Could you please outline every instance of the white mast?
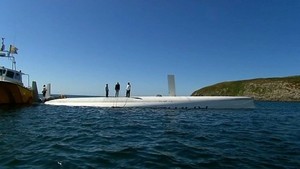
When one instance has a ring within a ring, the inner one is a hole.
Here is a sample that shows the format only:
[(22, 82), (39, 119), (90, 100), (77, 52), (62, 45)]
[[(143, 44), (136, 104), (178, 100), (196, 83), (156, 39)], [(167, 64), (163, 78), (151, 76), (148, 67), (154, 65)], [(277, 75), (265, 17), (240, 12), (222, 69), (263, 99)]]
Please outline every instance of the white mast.
[(4, 41), (5, 38), (1, 38), (2, 40), (2, 45), (0, 51), (0, 57), (6, 57), (12, 60), (12, 69), (15, 70), (16, 70), (16, 65), (15, 56), (14, 58), (13, 54), (17, 54), (17, 50), (18, 50), (15, 46), (11, 45), (10, 44), (9, 50), (5, 50), (5, 46)]

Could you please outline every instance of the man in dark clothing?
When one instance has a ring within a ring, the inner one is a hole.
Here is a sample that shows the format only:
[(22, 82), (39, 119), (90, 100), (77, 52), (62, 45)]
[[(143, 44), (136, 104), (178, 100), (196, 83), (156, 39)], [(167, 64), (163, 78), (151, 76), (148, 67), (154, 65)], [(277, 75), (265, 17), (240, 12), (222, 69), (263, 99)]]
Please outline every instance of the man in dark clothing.
[(120, 85), (118, 81), (116, 85), (115, 84), (115, 88), (116, 94), (115, 92), (115, 97), (119, 97)]
[(108, 97), (109, 93), (109, 88), (107, 83), (105, 86), (106, 97)]
[(42, 93), (44, 98), (45, 98), (47, 90), (45, 85), (43, 85), (43, 88)]

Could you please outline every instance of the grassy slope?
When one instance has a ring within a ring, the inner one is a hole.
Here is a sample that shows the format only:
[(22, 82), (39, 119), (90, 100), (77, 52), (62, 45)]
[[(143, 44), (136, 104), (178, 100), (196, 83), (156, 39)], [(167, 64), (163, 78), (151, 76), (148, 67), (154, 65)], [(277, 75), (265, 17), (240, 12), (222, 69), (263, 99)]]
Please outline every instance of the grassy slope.
[(196, 91), (191, 95), (195, 96), (203, 95), (206, 96), (214, 96), (218, 95), (225, 96), (248, 96), (253, 97), (258, 100), (268, 100), (291, 101), (300, 101), (300, 76), (289, 76), (291, 77), (269, 78), (254, 79), (238, 81), (224, 82), (216, 84), (211, 86), (205, 87)]

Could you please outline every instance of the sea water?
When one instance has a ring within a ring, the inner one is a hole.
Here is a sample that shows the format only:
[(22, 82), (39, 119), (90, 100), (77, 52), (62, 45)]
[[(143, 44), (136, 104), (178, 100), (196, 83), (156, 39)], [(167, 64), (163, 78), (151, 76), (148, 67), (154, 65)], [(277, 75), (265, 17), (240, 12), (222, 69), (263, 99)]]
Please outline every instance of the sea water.
[(295, 169), (300, 168), (300, 103), (272, 102), (256, 102), (256, 109), (224, 110), (183, 110), (131, 108), (102, 108), (37, 105), (25, 107), (0, 107), (0, 168), (96, 168), (126, 168), (130, 169), (151, 168), (183, 168), (244, 168), (254, 169), (261, 168), (280, 168)]

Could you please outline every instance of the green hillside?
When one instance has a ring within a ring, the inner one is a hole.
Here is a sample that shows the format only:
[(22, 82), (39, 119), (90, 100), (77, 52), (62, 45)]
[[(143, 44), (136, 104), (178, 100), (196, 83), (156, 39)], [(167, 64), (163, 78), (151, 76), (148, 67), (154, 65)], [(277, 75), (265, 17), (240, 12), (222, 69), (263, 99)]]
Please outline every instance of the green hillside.
[(252, 97), (256, 100), (277, 101), (300, 101), (300, 76), (289, 76), (291, 77), (269, 78), (265, 78), (245, 80), (238, 81), (224, 82), (220, 83), (200, 89), (192, 93), (192, 96), (248, 96)]

